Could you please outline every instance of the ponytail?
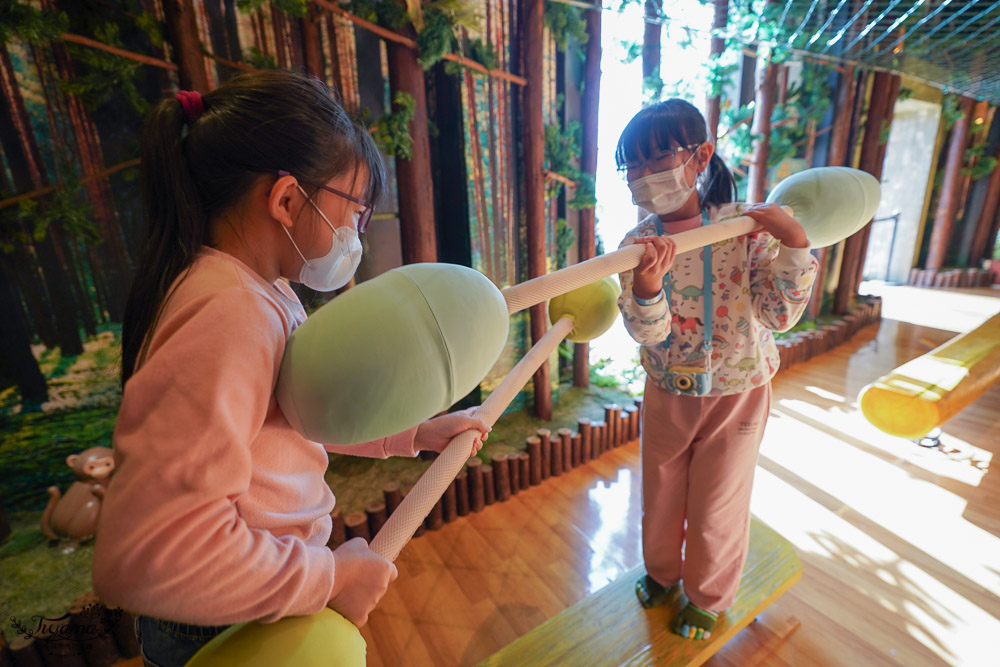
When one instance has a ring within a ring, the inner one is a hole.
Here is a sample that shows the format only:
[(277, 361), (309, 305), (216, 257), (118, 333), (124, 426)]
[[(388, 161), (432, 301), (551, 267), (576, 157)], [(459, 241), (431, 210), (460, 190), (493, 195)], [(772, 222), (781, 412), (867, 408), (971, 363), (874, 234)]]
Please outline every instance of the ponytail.
[(170, 98), (162, 101), (150, 111), (145, 120), (141, 137), (142, 184), (148, 236), (140, 255), (138, 266), (125, 308), (122, 329), (122, 387), (133, 373), (160, 307), (170, 287), (183, 270), (190, 265), (199, 249), (208, 239), (208, 225), (193, 176), (185, 158), (183, 148), (184, 126), (188, 121), (180, 101)]
[(702, 209), (709, 206), (717, 207), (723, 204), (733, 202), (736, 195), (736, 185), (732, 174), (717, 152), (713, 152), (705, 173), (704, 182), (699, 191)]

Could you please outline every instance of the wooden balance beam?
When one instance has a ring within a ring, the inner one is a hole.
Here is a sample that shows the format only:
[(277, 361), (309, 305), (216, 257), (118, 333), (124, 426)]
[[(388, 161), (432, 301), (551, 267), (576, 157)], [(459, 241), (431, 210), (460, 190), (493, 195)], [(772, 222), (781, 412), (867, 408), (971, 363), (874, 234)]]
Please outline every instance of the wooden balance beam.
[(683, 595), (677, 593), (663, 606), (647, 611), (639, 603), (635, 593), (635, 582), (645, 573), (644, 566), (638, 566), (614, 582), (550, 619), (480, 663), (480, 667), (564, 665), (701, 665), (787, 590), (802, 576), (802, 565), (791, 544), (754, 517), (751, 523), (749, 554), (734, 604), (725, 614), (721, 614), (710, 639), (700, 641), (681, 638), (670, 630), (670, 623), (686, 601)]

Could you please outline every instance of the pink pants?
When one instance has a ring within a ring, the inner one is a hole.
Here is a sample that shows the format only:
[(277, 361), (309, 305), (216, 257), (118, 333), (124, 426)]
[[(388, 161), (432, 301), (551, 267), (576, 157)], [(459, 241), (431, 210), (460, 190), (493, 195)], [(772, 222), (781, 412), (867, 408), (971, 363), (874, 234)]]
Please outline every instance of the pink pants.
[(756, 462), (771, 402), (771, 383), (740, 394), (716, 397), (693, 397), (671, 394), (647, 380), (642, 410), (641, 452), (643, 484), (643, 511), (642, 530), (644, 559), (649, 576), (666, 587), (683, 579), (684, 592), (697, 607), (720, 612), (733, 604), (749, 544), (750, 498)]

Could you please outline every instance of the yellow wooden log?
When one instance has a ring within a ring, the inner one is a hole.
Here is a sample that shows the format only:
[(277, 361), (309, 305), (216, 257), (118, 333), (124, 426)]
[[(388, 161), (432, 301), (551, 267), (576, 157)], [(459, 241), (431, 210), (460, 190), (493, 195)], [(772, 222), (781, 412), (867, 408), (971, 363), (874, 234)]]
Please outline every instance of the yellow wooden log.
[(1000, 313), (980, 326), (901, 366), (862, 390), (859, 399), (863, 414), (876, 427), (890, 434), (910, 439), (919, 439), (954, 416), (1000, 380)]
[(480, 667), (564, 665), (612, 666), (625, 665), (701, 665), (801, 577), (802, 565), (791, 544), (763, 523), (752, 518), (749, 555), (733, 607), (721, 615), (709, 640), (684, 639), (670, 630), (671, 621), (682, 608), (683, 597), (677, 595), (658, 608), (647, 610), (640, 605), (635, 593), (635, 583), (645, 570), (639, 566), (606, 587), (552, 618), (480, 663)]

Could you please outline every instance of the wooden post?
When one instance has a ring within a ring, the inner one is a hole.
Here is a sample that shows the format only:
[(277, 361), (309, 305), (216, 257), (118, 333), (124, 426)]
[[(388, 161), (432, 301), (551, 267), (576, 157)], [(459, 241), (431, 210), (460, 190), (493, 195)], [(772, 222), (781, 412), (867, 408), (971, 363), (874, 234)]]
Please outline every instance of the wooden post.
[(368, 518), (369, 530), (370, 535), (376, 535), (385, 523), (388, 517), (387, 508), (384, 502), (380, 501), (376, 501), (368, 504), (365, 510)]
[(551, 432), (547, 429), (538, 429), (536, 433), (540, 440), (541, 450), (541, 479), (545, 480), (549, 478), (551, 474), (552, 465), (551, 460), (551, 444), (550, 440)]
[(594, 451), (598, 457), (603, 454), (608, 448), (607, 440), (606, 421), (599, 421), (592, 424), (596, 432), (594, 436)]
[[(322, 51), (319, 24), (323, 14), (317, 6), (310, 4), (305, 15), (300, 20), (305, 65), (309, 72), (322, 80), (326, 80), (323, 63)], [(331, 45), (331, 51), (336, 49), (336, 45)]]
[(974, 101), (970, 98), (962, 97), (960, 103), (962, 117), (956, 122), (951, 131), (943, 184), (936, 213), (925, 266), (930, 270), (940, 270), (944, 263), (954, 226), (955, 219), (960, 203), (958, 197), (962, 182), (961, 171), (964, 165), (964, 158)]
[[(850, 132), (856, 91), (854, 66), (846, 66), (845, 70), (840, 73), (835, 115), (832, 128), (827, 162), (828, 166), (851, 166), (848, 162)], [(813, 286), (812, 293), (807, 310), (807, 316), (812, 319), (817, 318), (821, 312), (829, 260), (829, 248), (823, 248), (812, 251), (818, 262), (818, 270)]]
[(368, 518), (365, 512), (357, 511), (349, 514), (344, 518), (348, 539), (352, 539), (360, 537), (369, 542), (371, 538), (368, 526)]
[(454, 521), (458, 516), (457, 507), (457, 480), (453, 480), (446, 490), (442, 498), (443, 504), (444, 521), (447, 523)]
[[(895, 76), (884, 72), (875, 72), (859, 163), (859, 168), (880, 179), (882, 167), (882, 131), (890, 110), (890, 96)], [(843, 255), (834, 305), (834, 312), (838, 314), (846, 313), (858, 287), (856, 281), (864, 261), (864, 253), (870, 226), (867, 225), (846, 240)]]
[(536, 486), (540, 484), (542, 480), (542, 470), (541, 439), (537, 436), (531, 436), (526, 439), (527, 452), (529, 456), (530, 466), (530, 470), (529, 481), (531, 486)]
[(474, 512), (481, 512), (485, 505), (485, 497), (482, 461), (476, 457), (472, 457), (466, 464), (466, 468), (468, 472), (469, 499), (470, 509)]
[[(865, 149), (868, 142), (867, 129), (860, 159), (859, 168), (873, 174), (881, 181), (882, 171), (887, 148), (889, 132), (894, 116), (894, 109), (901, 85), (901, 78), (897, 75), (889, 75), (888, 91), (884, 100), (885, 108), (882, 124), (879, 129), (879, 135), (875, 142), (876, 148), (871, 151), (875, 156), (869, 156)], [(866, 258), (871, 230), (871, 225), (867, 224), (860, 230), (861, 246), (858, 255), (860, 259), (856, 267), (853, 282), (852, 292), (857, 295), (863, 275), (863, 266)]]
[(168, 37), (171, 45), (174, 59), (178, 67), (178, 76), (181, 89), (204, 93), (211, 92), (197, 24), (193, 0), (164, 0), (163, 8)]
[(642, 58), (642, 71), (644, 80), (655, 76), (659, 77), (659, 69), (661, 61), (661, 42), (662, 26), (659, 22), (662, 15), (662, 0), (645, 0), (644, 7), (644, 16), (653, 20), (644, 22)]
[(591, 456), (591, 421), (587, 418), (580, 418), (578, 421), (578, 431), (581, 437), (581, 464), (589, 463)]
[[(969, 260), (969, 266), (978, 267), (981, 260), (992, 256), (992, 247), (986, 246), (1000, 202), (1000, 166), (994, 168), (989, 177), (982, 209), (979, 216), (970, 249)], [(994, 114), (993, 125), (1000, 124), (1000, 108)], [(1000, 150), (993, 156), (1000, 162)]]
[(551, 457), (550, 461), (552, 477), (560, 476), (563, 471), (563, 443), (558, 434), (555, 438), (550, 438)]
[[(523, 13), (522, 24), (524, 76), (528, 81), (523, 90), (523, 155), (528, 278), (536, 278), (546, 273), (546, 245), (545, 198), (543, 174), (544, 164), (544, 142), (543, 91), (545, 83), (544, 60), (544, 0), (522, 0)], [(545, 361), (533, 375), (534, 407), (536, 416), (543, 421), (551, 421), (552, 405), (549, 362)], [(529, 309), (532, 346), (547, 332), (548, 320), (545, 304), (537, 304)]]
[(9, 645), (9, 649), (13, 662), (16, 667), (45, 667), (46, 664), (38, 648), (36, 640), (32, 637), (16, 636)]
[[(586, 14), (588, 40), (586, 46), (586, 56), (584, 68), (584, 89), (581, 101), (582, 133), (580, 168), (584, 174), (596, 178), (598, 142), (599, 98), (600, 97), (602, 48), (601, 41), (602, 16), (600, 10), (588, 10)], [(595, 234), (595, 207), (580, 210), (578, 221), (578, 258), (581, 262), (594, 257), (596, 251)], [(574, 343), (574, 386), (585, 388), (589, 386), (589, 343)]]
[(604, 422), (608, 427), (607, 436), (607, 441), (608, 448), (616, 446), (614, 426), (615, 422), (615, 412), (619, 406), (612, 404), (606, 404), (604, 407), (604, 413), (605, 417)]
[(628, 438), (629, 442), (636, 440), (638, 437), (638, 408), (634, 405), (624, 407), (624, 409), (628, 415)]
[(629, 414), (623, 409), (618, 417), (618, 424), (617, 428), (619, 432), (619, 445), (625, 445), (632, 441), (629, 437)]
[(498, 500), (502, 502), (509, 500), (511, 496), (511, 479), (509, 462), (507, 454), (499, 453), (492, 457), (492, 465), (494, 472), (496, 487), (496, 495)]
[(456, 508), (458, 516), (468, 516), (470, 501), (468, 479), (468, 471), (462, 470), (456, 477), (455, 481), (456, 485)]
[[(725, 48), (725, 39), (718, 34), (726, 29), (728, 14), (728, 0), (713, 0), (714, 11), (712, 29), (712, 35), (710, 41), (709, 63), (711, 64), (718, 60)], [(714, 143), (717, 139), (718, 127), (720, 116), (720, 95), (709, 95), (707, 102), (707, 113), (706, 117), (708, 130), (708, 139)]]
[[(508, 455), (508, 461), (511, 495), (516, 495), (522, 487), (522, 478), (520, 472), (519, 458), (521, 453), (517, 453)], [(525, 486), (527, 482), (525, 478)]]
[(757, 67), (757, 84), (751, 134), (761, 138), (753, 140), (753, 152), (748, 172), (747, 201), (751, 203), (764, 202), (767, 192), (768, 166), (771, 126), (771, 117), (775, 103), (775, 96), (777, 85), (778, 66), (771, 64), (770, 53), (767, 57), (766, 67)]
[(491, 465), (482, 465), (482, 484), (483, 488), (485, 505), (492, 505), (496, 500), (494, 471)]
[(401, 486), (398, 482), (388, 482), (383, 489), (383, 494), (387, 515), (391, 515), (401, 502), (403, 496)]
[[(73, 634), (79, 639), (78, 644), (86, 665), (90, 667), (101, 667), (113, 665), (122, 659), (108, 624), (110, 617), (105, 606), (95, 599), (77, 601), (68, 608), (70, 625), (75, 629)], [(0, 648), (0, 664), (3, 664), (2, 657), (4, 649)]]
[(520, 488), (523, 489), (527, 489), (531, 484), (535, 484), (530, 480), (532, 479), (531, 458), (527, 452), (523, 452), (518, 455), (518, 461)]
[(411, 159), (396, 157), (396, 176), (403, 263), (432, 262), (437, 261), (437, 244), (435, 224), (433, 188), (428, 129), (427, 103), (424, 72), (417, 59), (417, 52), (409, 46), (389, 41), (385, 41), (391, 94), (406, 93), (412, 96), (415, 102), (415, 112), (409, 128), (412, 141)]
[(134, 617), (127, 611), (118, 608), (115, 612), (115, 624), (113, 632), (119, 651), (126, 659), (137, 657), (140, 655), (140, 648), (136, 635), (134, 625)]
[(439, 530), (444, 524), (443, 496), (435, 503), (425, 520), (424, 524), (427, 530)]
[(564, 472), (570, 471), (573, 467), (573, 463), (572, 430), (567, 428), (562, 428), (557, 431), (561, 440), (562, 458), (562, 467)]
[(571, 465), (574, 467), (578, 467), (582, 462), (581, 456), (582, 452), (581, 443), (581, 435), (577, 432), (573, 432), (571, 436), (571, 444), (572, 454)]
[(332, 550), (338, 547), (346, 541), (346, 528), (341, 508), (337, 507), (331, 514), (331, 534), (327, 542), (327, 546)]

